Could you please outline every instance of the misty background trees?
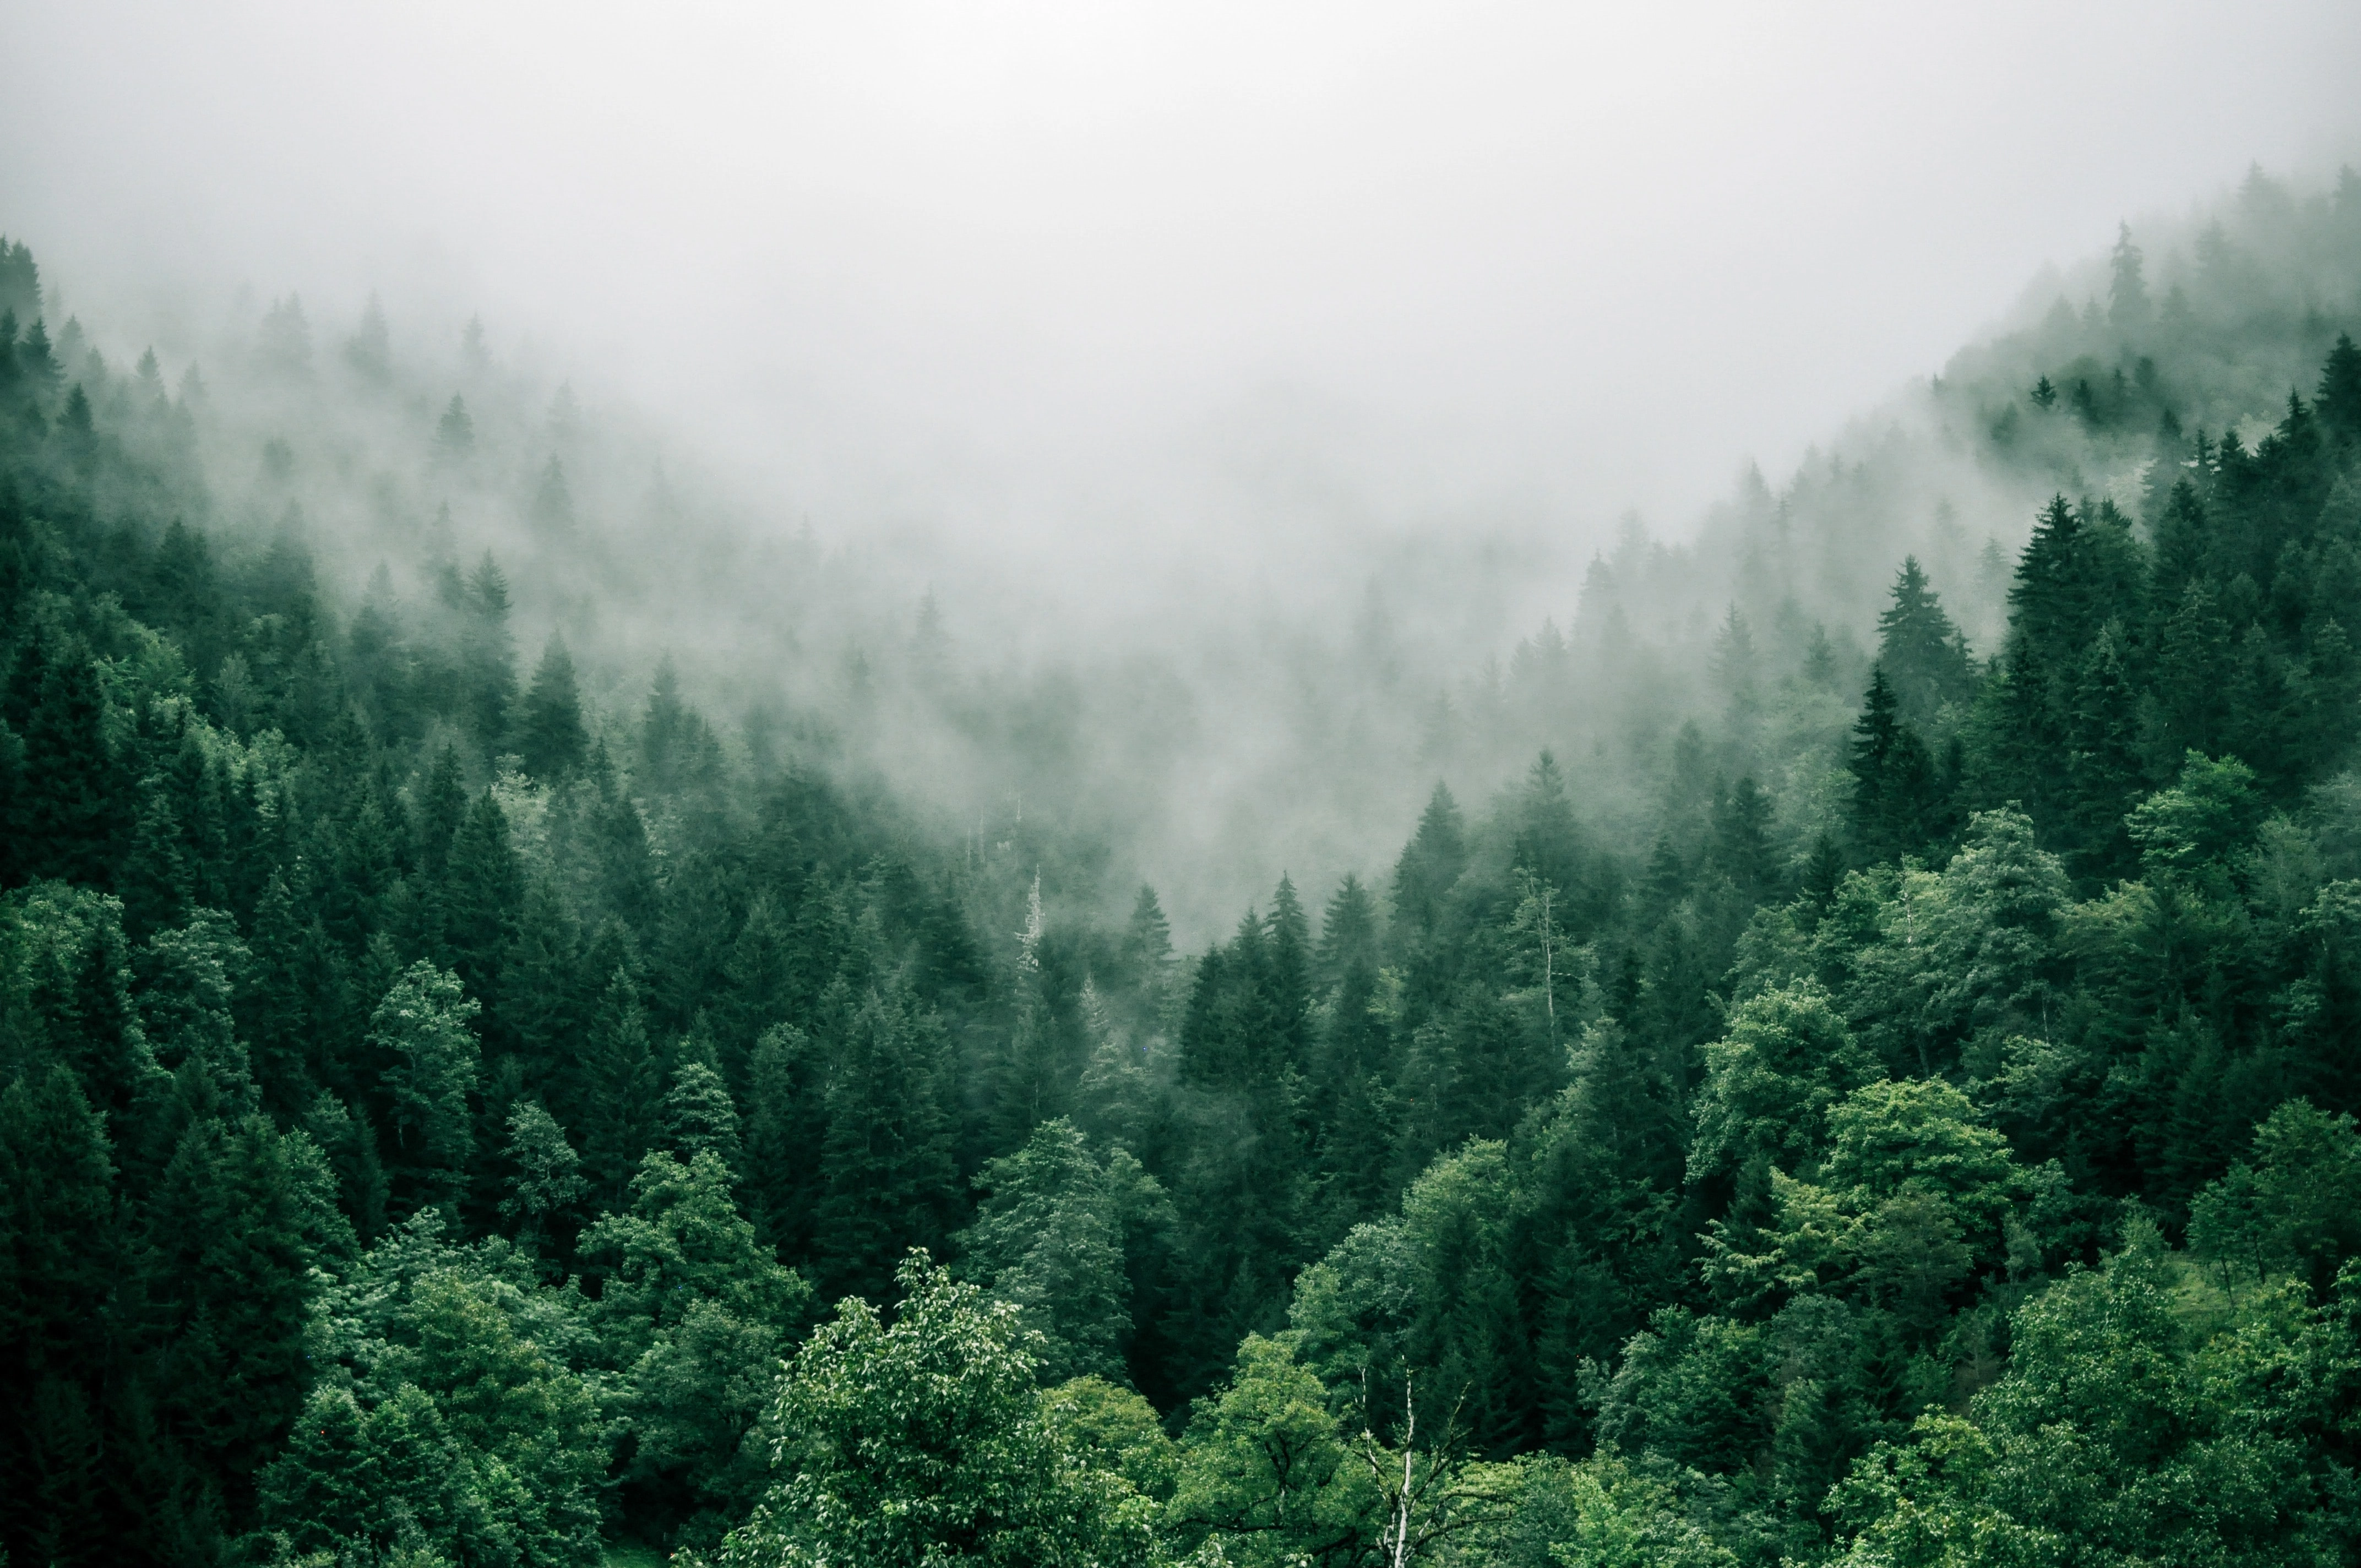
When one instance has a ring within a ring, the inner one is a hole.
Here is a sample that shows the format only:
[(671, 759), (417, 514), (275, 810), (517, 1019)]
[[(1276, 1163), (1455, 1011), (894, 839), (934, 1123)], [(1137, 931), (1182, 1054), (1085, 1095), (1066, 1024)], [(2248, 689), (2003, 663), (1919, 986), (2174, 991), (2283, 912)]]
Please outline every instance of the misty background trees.
[(1, 1536), (18, 1560), (582, 1562), (627, 1541), (741, 1561), (1367, 1561), (1407, 1534), (1433, 1560), (1924, 1563), (1994, 1540), (2028, 1560), (2338, 1561), (2350, 1552), (2356, 1003), (2346, 960), (2361, 857), (2350, 609), (2361, 583), (2361, 184), (2299, 194), (2260, 174), (2182, 237), (2122, 235), (2081, 299), (1978, 346), (1774, 488), (1754, 473), (1679, 546), (1632, 526), (1591, 563), (1570, 610), (1497, 651), (1442, 644), (1457, 609), (1381, 571), (1345, 623), (1226, 629), (1187, 659), (1005, 658), (956, 630), (986, 612), (797, 542), (756, 539), (613, 413), (503, 366), (482, 323), (427, 346), (373, 302), (346, 331), (284, 295), (178, 372), (74, 318), (54, 330), (32, 253), (0, 246), (0, 814)]

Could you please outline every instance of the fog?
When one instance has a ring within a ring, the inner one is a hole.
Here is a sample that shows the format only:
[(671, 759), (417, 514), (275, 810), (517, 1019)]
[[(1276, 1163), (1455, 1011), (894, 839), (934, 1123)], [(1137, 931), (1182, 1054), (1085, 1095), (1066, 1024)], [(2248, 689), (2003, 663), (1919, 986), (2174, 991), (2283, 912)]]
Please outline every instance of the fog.
[(395, 319), (435, 294), (481, 312), (500, 342), (533, 334), (664, 411), (829, 529), (920, 520), (1022, 549), (1073, 533), (1153, 549), (1184, 528), (1228, 543), (1267, 532), (1235, 514), (1281, 486), (1268, 444), (1335, 510), (1389, 521), (1507, 505), (1580, 531), (1629, 508), (1678, 524), (1752, 455), (1775, 474), (1835, 420), (1945, 356), (2040, 264), (2105, 242), (2115, 221), (2233, 181), (2247, 164), (2332, 167), (2361, 117), (2349, 92), (2361, 16), (2339, 4), (2203, 6), (1759, 7), (1071, 6), (163, 5), (12, 6), (4, 207), (71, 282), (229, 280), (329, 304), (379, 290)]
[[(1573, 623), (1586, 562), (1638, 516), (1656, 539), (1690, 540), (1752, 461), (1784, 489), (1807, 452), (1989, 330), (2081, 298), (2119, 218), (2159, 235), (2258, 163), (2317, 187), (2361, 146), (2361, 13), (2344, 5), (2048, 7), (1713, 6), (1599, 16), (1544, 5), (641, 7), (94, 4), (8, 11), (0, 227), (38, 248), (58, 317), (80, 310), (120, 364), (152, 338), (171, 369), (299, 293), (327, 352), (377, 295), (423, 400), (459, 384), (458, 325), (479, 315), (502, 398), (536, 415), (560, 381), (631, 439), (566, 459), (584, 506), (668, 581), (729, 582), (740, 617), (690, 622), (675, 599), (604, 610), (620, 682), (661, 644), (731, 702), (768, 677), (815, 704), (843, 645), (896, 646), (929, 589), (965, 666), (1014, 686), (1052, 666), (1080, 666), (1099, 755), (1068, 759), (1099, 806), (1153, 776), (1126, 829), (1188, 933), (1202, 933), (1282, 864), (1323, 886), (1395, 845), (1432, 776), (1411, 768), (1349, 801), (1288, 799), (1310, 757), (1341, 767), (1416, 751), (1422, 704), (1477, 679), (1546, 616)], [(898, 781), (963, 816), (1027, 787), (905, 717), (879, 726), (878, 755)], [(1375, 615), (1402, 671), (1306, 729), (1309, 650), (1365, 649)], [(1984, 538), (2022, 538), (2022, 499), (1920, 475), (1911, 504), (1964, 509), (1960, 571)], [(675, 494), (753, 553), (684, 566), (646, 477), (660, 466)], [(796, 594), (768, 600), (761, 560), (803, 562)], [(502, 534), (456, 502), (463, 555)], [(531, 625), (559, 624), (558, 596), (520, 585)], [(522, 422), (502, 462), (527, 475), (544, 460)], [(1858, 566), (1872, 595), (1894, 564), (1882, 554)], [(355, 546), (348, 592), (386, 541)], [(1971, 619), (1997, 611), (1938, 576)], [(1699, 660), (1707, 626), (1673, 627)]]

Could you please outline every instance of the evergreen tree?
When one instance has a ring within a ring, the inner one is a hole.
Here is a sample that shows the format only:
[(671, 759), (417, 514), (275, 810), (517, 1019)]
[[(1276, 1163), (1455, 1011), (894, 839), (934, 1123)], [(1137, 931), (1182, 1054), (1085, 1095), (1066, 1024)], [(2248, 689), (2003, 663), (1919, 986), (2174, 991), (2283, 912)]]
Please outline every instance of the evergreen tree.
[(1393, 881), (1393, 901), (1397, 918), (1412, 936), (1432, 936), (1440, 915), (1443, 901), (1464, 870), (1467, 855), (1463, 820), (1455, 801), (1445, 785), (1438, 783), (1420, 820), (1418, 829), (1396, 865)]
[(2326, 360), (2313, 407), (2323, 424), (2349, 441), (2361, 439), (2361, 347), (2356, 347), (2348, 333), (2342, 333)]
[(144, 1338), (155, 1347), (150, 1394), (158, 1437), (176, 1450), (181, 1474), (220, 1499), (211, 1519), (196, 1498), (172, 1498), (156, 1508), (184, 1541), (224, 1526), (235, 1529), (247, 1512), (256, 1477), (283, 1441), (302, 1404), (310, 1376), (305, 1336), (319, 1249), (307, 1236), (307, 1219), (324, 1195), (309, 1187), (310, 1162), (297, 1158), (302, 1135), (280, 1135), (258, 1114), (236, 1124), (200, 1115), (182, 1132), (147, 1209), (138, 1289)]
[(574, 667), (561, 635), (553, 635), (535, 670), (531, 685), (522, 701), (516, 740), (526, 770), (544, 781), (559, 782), (573, 776), (588, 760), (588, 737), (583, 725)]
[(515, 1172), (510, 1192), (500, 1203), (500, 1213), (519, 1224), (518, 1244), (529, 1251), (538, 1249), (588, 1188), (579, 1173), (580, 1160), (561, 1126), (538, 1102), (521, 1101), (512, 1108), (508, 1122), (507, 1161)]
[(476, 439), (474, 422), (461, 396), (454, 393), (437, 422), (434, 440), (434, 455), (438, 463), (447, 466), (462, 465), (473, 454)]
[(659, 1112), (663, 1143), (682, 1162), (693, 1161), (698, 1154), (711, 1154), (734, 1173), (743, 1166), (737, 1110), (722, 1076), (708, 1060), (687, 1059), (679, 1066)]
[(464, 721), (481, 755), (496, 756), (508, 743), (517, 696), (514, 637), (509, 627), (511, 606), (507, 579), (488, 550), (466, 580), (466, 618), (460, 672)]
[(480, 1011), (478, 1002), (465, 995), (457, 975), (422, 959), (406, 970), (370, 1016), (371, 1044), (393, 1061), (388, 1075), (397, 1159), (394, 1172), (397, 1194), (406, 1209), (453, 1205), (461, 1190), (473, 1148), (474, 1121), (470, 1102), (478, 1086), (481, 1050), (467, 1023)]
[(1072, 1124), (1061, 1117), (1040, 1124), (1017, 1152), (987, 1162), (976, 1180), (983, 1195), (974, 1223), (958, 1234), (961, 1275), (1024, 1310), (1026, 1325), (1039, 1333), (1043, 1376), (1053, 1383), (1085, 1375), (1125, 1382), (1124, 1353), (1132, 1336), (1127, 1235), (1162, 1199), (1161, 1190), (1124, 1151), (1101, 1160)]
[(2133, 332), (2147, 325), (2153, 309), (2144, 278), (2143, 251), (2133, 243), (2127, 224), (2123, 224), (2110, 258), (2109, 320), (2119, 331)]
[(111, 1160), (103, 1124), (65, 1066), (56, 1065), (0, 1090), (0, 1392), (12, 1414), (0, 1424), (0, 1546), (13, 1560), (96, 1563), (129, 1547), (115, 1496), (128, 1480), (119, 1450), (109, 1464), (110, 1437), (120, 1444), (123, 1409), (107, 1387), (118, 1322), (115, 1300), (123, 1260)]
[(347, 363), (365, 379), (381, 384), (390, 379), (391, 363), (389, 329), (377, 295), (372, 291), (354, 336), (346, 342), (345, 352)]
[(1855, 836), (1862, 850), (1872, 860), (1888, 860), (1916, 851), (1926, 841), (1938, 801), (1934, 764), (1916, 731), (1902, 718), (1892, 688), (1881, 665), (1873, 669), (1861, 716), (1854, 725), (1849, 767), (1853, 778), (1852, 814)]
[(813, 1229), (821, 1180), (821, 1146), (826, 1134), (825, 1083), (814, 1042), (796, 1028), (780, 1024), (763, 1031), (750, 1056), (748, 1109), (744, 1136), (746, 1166), (743, 1186), (753, 1223), (763, 1240), (790, 1257), (810, 1256), (814, 1245)]
[(505, 1040), (501, 966), (515, 944), (518, 920), (524, 900), (523, 870), (510, 837), (506, 815), (489, 790), (478, 796), (453, 838), (441, 893), (445, 923), (443, 945), (450, 966), (469, 992), (493, 1014), (486, 1026), (500, 1022)]
[(560, 460), (553, 454), (543, 471), (531, 505), (530, 519), (536, 532), (550, 544), (570, 543), (575, 532), (575, 514), (570, 492)]
[(45, 636), (27, 641), (20, 652), (10, 692), (11, 714), (22, 713), (23, 775), (40, 784), (18, 795), (16, 830), (29, 848), (26, 867), (32, 874), (107, 887), (120, 834), (129, 824), (116, 762), (104, 732), (104, 703), (94, 673), (82, 652)]
[(1894, 583), (1892, 605), (1880, 615), (1877, 663), (1892, 688), (1902, 718), (1924, 733), (1929, 731), (1947, 707), (1964, 704), (1972, 694), (1974, 673), (1964, 638), (1944, 609), (1915, 557), (1906, 557)]
[(610, 1203), (620, 1195), (643, 1152), (654, 1140), (660, 1080), (636, 983), (626, 968), (612, 968), (602, 993), (594, 1008), (578, 1078), (571, 1084), (570, 1117), (584, 1132), (584, 1162), (594, 1193)]
[(955, 1131), (942, 1101), (942, 1051), (934, 1020), (913, 1013), (908, 997), (893, 991), (871, 991), (851, 1014), (827, 1083), (814, 1247), (824, 1297), (882, 1295), (895, 1262), (909, 1247), (940, 1239), (958, 1207)]

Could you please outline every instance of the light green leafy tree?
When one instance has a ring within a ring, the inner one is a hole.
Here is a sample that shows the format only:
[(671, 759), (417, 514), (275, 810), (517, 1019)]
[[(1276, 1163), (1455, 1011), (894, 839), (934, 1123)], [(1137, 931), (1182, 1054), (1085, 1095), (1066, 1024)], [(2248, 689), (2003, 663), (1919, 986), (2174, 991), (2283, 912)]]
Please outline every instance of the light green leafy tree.
[(1036, 1387), (1038, 1354), (1015, 1304), (994, 1300), (914, 1251), (895, 1273), (903, 1296), (890, 1326), (864, 1299), (849, 1296), (793, 1358), (773, 1408), (779, 1481), (722, 1548), (721, 1562), (748, 1568), (906, 1568), (909, 1564), (1065, 1568), (1154, 1561), (1156, 1506), (1119, 1474), (1067, 1443), (1075, 1430)]
[(1949, 1568), (1953, 1565), (2202, 1563), (2237, 1568), (2349, 1562), (2357, 1515), (2340, 1452), (2361, 1378), (2352, 1313), (2361, 1281), (2349, 1268), (2334, 1302), (2314, 1306), (2296, 1285), (2249, 1297), (2220, 1332), (2202, 1336), (2175, 1303), (2185, 1269), (2150, 1228), (2136, 1227), (2125, 1249), (2101, 1270), (2073, 1274), (2015, 1313), (2010, 1369), (1961, 1414), (1924, 1414), (1905, 1442), (1882, 1443), (1859, 1462), (1830, 1499), (1853, 1528), (1847, 1568)]

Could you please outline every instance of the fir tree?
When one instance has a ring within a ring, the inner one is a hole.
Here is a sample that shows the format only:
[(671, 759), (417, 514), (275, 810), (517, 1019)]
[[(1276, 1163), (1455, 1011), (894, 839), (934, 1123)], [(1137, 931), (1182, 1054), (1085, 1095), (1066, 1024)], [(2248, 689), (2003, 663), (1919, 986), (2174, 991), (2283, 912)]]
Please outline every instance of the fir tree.
[(464, 1183), (474, 1139), (471, 1098), (478, 1089), (481, 1050), (467, 1025), (479, 1010), (477, 1001), (465, 995), (457, 976), (422, 959), (405, 971), (372, 1014), (371, 1044), (392, 1060), (388, 1076), (397, 1160), (395, 1190), (409, 1209), (455, 1203)]
[(1466, 858), (1464, 824), (1457, 805), (1445, 785), (1438, 783), (1420, 820), (1418, 829), (1396, 865), (1392, 890), (1396, 916), (1412, 935), (1433, 935), (1444, 899), (1465, 868)]
[(517, 730), (518, 751), (527, 771), (544, 781), (556, 782), (567, 779), (581, 769), (588, 758), (588, 737), (583, 725), (574, 667), (562, 636), (553, 634), (535, 670), (522, 706)]
[(457, 466), (473, 455), (476, 440), (474, 422), (459, 394), (454, 394), (437, 422), (434, 444), (436, 461), (446, 466)]
[(734, 1173), (743, 1167), (737, 1109), (721, 1075), (710, 1061), (691, 1058), (681, 1063), (659, 1111), (663, 1145), (685, 1163), (701, 1154), (711, 1154)]
[(1972, 693), (1972, 666), (1963, 636), (1944, 609), (1915, 557), (1906, 557), (1894, 586), (1892, 605), (1880, 615), (1877, 663), (1893, 690), (1902, 718), (1925, 733), (1948, 706), (1963, 704)]
[(1855, 725), (1848, 767), (1853, 777), (1852, 814), (1856, 837), (1863, 851), (1872, 860), (1891, 860), (1917, 850), (1925, 842), (1937, 796), (1934, 764), (1916, 731), (1900, 716), (1899, 706), (1881, 667), (1873, 668), (1862, 711)]
[(614, 968), (595, 1007), (572, 1102), (579, 1107), (570, 1118), (584, 1130), (584, 1165), (595, 1194), (604, 1202), (617, 1201), (642, 1155), (654, 1140), (660, 1080), (636, 983), (627, 969)]
[(958, 1205), (953, 1128), (941, 1100), (941, 1053), (933, 1020), (913, 1014), (906, 998), (894, 992), (872, 991), (854, 1010), (828, 1083), (815, 1244), (824, 1296), (883, 1294), (895, 1263), (909, 1247), (939, 1240)]
[(2314, 410), (2323, 425), (2348, 441), (2361, 439), (2361, 347), (2356, 347), (2349, 333), (2340, 333), (2336, 343), (2326, 358), (2315, 398)]

